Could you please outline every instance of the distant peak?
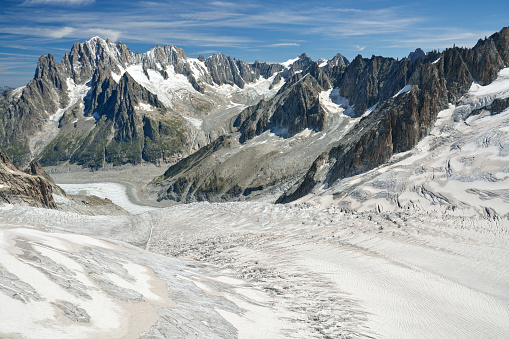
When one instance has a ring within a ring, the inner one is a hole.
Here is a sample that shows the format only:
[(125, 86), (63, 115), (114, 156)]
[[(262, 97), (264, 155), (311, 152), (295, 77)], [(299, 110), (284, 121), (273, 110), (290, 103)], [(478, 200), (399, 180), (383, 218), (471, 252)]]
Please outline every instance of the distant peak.
[(94, 43), (105, 44), (109, 42), (112, 42), (108, 37), (107, 40), (106, 40), (98, 36), (94, 36), (94, 37), (87, 41), (90, 43)]
[(427, 56), (421, 48), (417, 48), (414, 52), (409, 53), (408, 58), (411, 62), (415, 62), (416, 60), (420, 58), (424, 59)]

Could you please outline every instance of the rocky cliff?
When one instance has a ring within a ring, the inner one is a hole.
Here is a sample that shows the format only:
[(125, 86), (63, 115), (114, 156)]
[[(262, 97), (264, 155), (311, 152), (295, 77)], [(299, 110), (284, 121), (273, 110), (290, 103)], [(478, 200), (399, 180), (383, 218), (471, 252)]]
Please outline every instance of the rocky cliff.
[(76, 164), (94, 168), (101, 167), (107, 163), (120, 165), (128, 163), (137, 164), (143, 161), (155, 162), (159, 159), (168, 160), (183, 149), (187, 141), (187, 137), (184, 120), (179, 116), (171, 113), (158, 101), (157, 96), (151, 93), (136, 82), (127, 72), (117, 82), (103, 72), (95, 72), (91, 82), (93, 88), (89, 94), (85, 116), (90, 116), (89, 125), (93, 124), (92, 130), (88, 130), (84, 127), (73, 124), (71, 120), (77, 120), (77, 114), (65, 113), (60, 122), (61, 126), (59, 135), (49, 143), (39, 156), (40, 162), (44, 165), (54, 165), (66, 161)]
[(21, 171), (18, 166), (13, 163), (5, 153), (0, 152), (0, 202), (25, 205), (38, 207), (53, 208), (57, 207), (53, 197), (53, 190), (54, 182), (42, 169), (38, 163), (32, 163), (26, 172)]
[[(393, 154), (409, 150), (428, 133), (436, 119), (439, 110), (446, 108), (447, 103), (457, 103), (461, 96), (467, 92), (473, 81), (483, 84), (491, 83), (502, 68), (509, 66), (508, 47), (509, 28), (505, 28), (483, 41), (479, 41), (473, 49), (459, 48), (446, 49), (436, 60), (427, 59), (417, 59), (412, 65), (406, 58), (398, 63), (393, 60), (384, 61), (373, 58), (369, 60), (357, 58), (350, 64), (362, 74), (368, 75), (360, 77), (365, 80), (357, 98), (352, 95), (359, 83), (354, 80), (355, 72), (349, 67), (337, 81), (347, 98), (361, 106), (361, 110), (373, 103), (390, 95), (384, 88), (407, 85), (407, 91), (380, 103), (372, 113), (360, 121), (357, 126), (334, 146), (323, 153), (317, 158), (306, 175), (298, 183), (279, 198), (278, 202), (283, 203), (295, 200), (307, 194), (318, 184), (329, 186), (340, 179), (367, 171), (388, 161)], [(386, 86), (380, 87), (380, 77), (390, 73), (397, 75), (381, 82)], [(467, 118), (471, 111), (462, 117)]]
[(273, 99), (266, 101), (262, 101), (257, 105), (248, 108), (241, 113), (235, 120), (233, 126), (241, 132), (240, 141), (242, 143), (270, 129), (281, 136), (290, 137), (308, 128), (319, 131), (323, 129), (326, 123), (327, 118), (324, 110), (320, 105), (318, 100), (320, 92), (329, 89), (330, 85), (327, 75), (320, 69), (316, 63), (314, 63), (302, 73), (297, 73), (287, 81), (285, 85)]

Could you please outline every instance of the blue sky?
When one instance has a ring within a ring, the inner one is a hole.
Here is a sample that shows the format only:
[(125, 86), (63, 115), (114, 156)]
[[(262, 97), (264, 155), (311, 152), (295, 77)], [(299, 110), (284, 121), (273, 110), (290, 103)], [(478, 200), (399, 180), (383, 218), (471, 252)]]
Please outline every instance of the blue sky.
[(424, 50), (443, 49), (453, 45), (471, 47), (479, 40), (509, 25), (509, 1), (437, 1), (433, 0), (404, 2), (377, 0), (333, 1), (248, 1), (240, 3), (225, 1), (166, 1), (66, 0), (0, 0), (0, 86), (23, 86), (33, 77), (38, 56), (50, 53), (60, 60), (65, 52), (70, 50), (74, 42), (82, 42), (96, 36), (124, 42), (132, 51), (145, 52), (155, 45), (175, 45), (183, 48), (188, 56), (196, 57), (200, 54), (207, 56), (219, 52), (247, 62), (256, 61), (283, 62), (304, 52), (313, 59), (325, 58), (329, 59), (339, 52), (351, 60), (358, 54), (368, 57), (374, 54), (402, 58), (419, 46)]

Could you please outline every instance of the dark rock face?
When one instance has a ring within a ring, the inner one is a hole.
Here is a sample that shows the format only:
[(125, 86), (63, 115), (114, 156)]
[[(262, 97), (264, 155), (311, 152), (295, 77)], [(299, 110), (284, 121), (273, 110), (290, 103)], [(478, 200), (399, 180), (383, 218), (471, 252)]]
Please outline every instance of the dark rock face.
[(244, 62), (230, 58), (222, 54), (215, 54), (204, 61), (210, 75), (213, 83), (220, 85), (226, 84), (238, 86), (240, 88), (244, 88), (245, 84), (253, 82), (261, 77), (268, 78), (273, 75), (273, 74), (282, 70), (282, 66), (279, 64), (272, 64), (256, 62), (252, 64), (248, 64)]
[(341, 54), (339, 53), (337, 53), (332, 60), (329, 61), (329, 67), (347, 67), (349, 64), (350, 63), (348, 59)]
[[(187, 140), (183, 126), (182, 118), (171, 115), (157, 99), (157, 97), (135, 82), (129, 74), (125, 73), (117, 84), (107, 73), (97, 70), (92, 80), (93, 88), (88, 105), (87, 115), (93, 115), (97, 120), (94, 129), (79, 143), (69, 144), (74, 132), (64, 135), (60, 135), (41, 155), (40, 161), (45, 165), (51, 165), (63, 161), (69, 161), (76, 164), (94, 168), (101, 167), (106, 163), (119, 164), (137, 164), (143, 161), (154, 162), (160, 159), (169, 159), (173, 154), (177, 153)], [(154, 108), (154, 112), (147, 112), (139, 111), (137, 107), (141, 102), (150, 105)], [(63, 153), (56, 152), (60, 149), (68, 149)], [(55, 159), (56, 153), (60, 158)]]
[(283, 68), (281, 64), (276, 64), (264, 63), (266, 62), (261, 63), (257, 61), (255, 61), (251, 66), (258, 71), (259, 74), (265, 78), (268, 78), (274, 74), (281, 71)]
[(19, 204), (37, 207), (56, 208), (56, 204), (52, 196), (53, 190), (52, 184), (54, 184), (53, 180), (48, 180), (49, 176), (42, 169), (39, 164), (35, 163), (31, 164), (29, 169), (26, 173), (20, 170), (9, 158), (6, 154), (0, 152), (0, 201), (12, 204)]
[(38, 176), (42, 177), (47, 180), (48, 183), (52, 186), (53, 190), (62, 196), (66, 196), (66, 194), (64, 190), (59, 187), (43, 168), (42, 168), (41, 164), (37, 161), (32, 161), (29, 165), (24, 171), (26, 173), (33, 176)]
[(50, 53), (49, 56), (40, 56), (34, 78), (30, 81), (22, 91), (19, 96), (13, 96), (11, 91), (4, 94), (0, 99), (0, 123), (2, 126), (0, 129), (0, 146), (10, 154), (15, 162), (26, 164), (30, 159), (30, 153), (28, 145), (28, 136), (34, 135), (48, 119), (51, 113), (56, 111), (59, 107), (67, 104), (68, 100), (67, 92), (66, 77), (60, 66)]
[[(212, 173), (202, 173), (193, 170), (203, 162), (209, 160), (213, 154), (217, 151), (231, 146), (232, 139), (228, 137), (222, 136), (181, 161), (172, 166), (160, 177), (155, 179), (152, 184), (159, 192), (158, 200), (173, 200), (179, 202), (185, 202), (187, 198), (195, 195), (198, 201), (208, 200), (213, 201), (213, 195), (217, 195), (223, 189), (224, 179), (218, 177)], [(164, 181), (172, 179), (170, 186)], [(210, 175), (211, 179), (206, 180)], [(178, 179), (174, 179), (177, 175)]]
[(295, 74), (299, 72), (304, 71), (313, 64), (313, 60), (310, 58), (304, 53), (298, 57), (296, 61), (295, 61), (281, 72), (281, 76), (286, 79), (288, 79), (292, 78)]
[(424, 60), (426, 56), (426, 55), (422, 49), (421, 48), (417, 48), (414, 52), (412, 52), (408, 55), (408, 59), (413, 63), (414, 62), (418, 59), (420, 58)]
[(360, 115), (370, 107), (391, 97), (408, 84), (407, 82), (408, 72), (412, 67), (411, 63), (408, 59), (404, 59), (399, 62), (391, 58), (376, 57), (374, 56), (370, 59), (364, 59), (359, 55), (350, 63), (346, 69), (334, 79), (334, 87), (340, 88), (340, 95), (345, 98), (349, 99), (349, 104), (354, 107), (356, 113)]
[[(83, 84), (92, 77), (99, 62), (103, 69), (114, 70), (119, 70), (117, 65), (120, 61), (115, 59), (111, 54), (107, 53), (108, 47), (113, 49), (118, 46), (119, 50), (125, 51), (126, 47), (121, 44), (116, 45), (110, 41), (95, 38), (82, 44), (76, 43), (71, 50), (70, 54), (65, 54), (60, 65), (51, 54), (40, 56), (34, 77), (21, 92), (19, 96), (3, 96), (0, 100), (0, 119), (4, 127), (0, 132), (0, 146), (10, 154), (15, 162), (25, 165), (33, 156), (28, 146), (28, 140), (43, 128), (49, 117), (60, 108), (65, 106), (69, 103), (67, 79), (72, 79), (77, 84)], [(126, 62), (132, 54), (120, 55)]]
[(284, 137), (290, 137), (308, 128), (319, 131), (322, 130), (327, 122), (327, 117), (324, 110), (319, 103), (319, 93), (329, 88), (330, 82), (327, 75), (320, 69), (315, 62), (305, 72), (304, 76), (299, 73), (290, 78), (275, 97), (268, 101), (261, 101), (258, 105), (250, 107), (244, 110), (236, 119), (233, 126), (238, 128), (241, 133), (240, 142), (242, 143), (268, 130), (272, 130)]
[[(473, 81), (488, 83), (492, 81), (500, 70), (509, 64), (504, 58), (507, 54), (502, 51), (507, 45), (509, 30), (505, 27), (501, 32), (476, 45), (472, 50), (452, 48), (445, 51), (437, 62), (431, 63), (428, 57), (424, 64), (419, 58), (411, 66), (408, 60), (404, 59), (398, 63), (393, 60), (381, 60), (375, 57), (368, 61), (357, 57), (344, 73), (337, 83), (347, 86), (343, 93), (348, 99), (364, 108), (376, 100), (381, 100), (394, 90), (395, 83), (412, 85), (410, 92), (385, 100), (379, 104), (374, 112), (360, 121), (357, 126), (333, 147), (320, 155), (315, 161), (308, 172), (298, 183), (279, 198), (278, 203), (286, 203), (297, 199), (307, 194), (320, 182), (329, 186), (338, 180), (370, 170), (388, 161), (393, 154), (410, 150), (420, 140), (429, 133), (439, 111), (445, 108), (448, 102), (455, 103), (470, 87)], [(352, 97), (357, 84), (356, 71), (365, 85), (360, 91), (360, 99)], [(380, 79), (384, 79), (389, 73), (394, 75), (381, 82), (391, 89), (388, 93), (384, 86), (380, 87)], [(499, 109), (506, 103), (497, 101), (494, 105)]]

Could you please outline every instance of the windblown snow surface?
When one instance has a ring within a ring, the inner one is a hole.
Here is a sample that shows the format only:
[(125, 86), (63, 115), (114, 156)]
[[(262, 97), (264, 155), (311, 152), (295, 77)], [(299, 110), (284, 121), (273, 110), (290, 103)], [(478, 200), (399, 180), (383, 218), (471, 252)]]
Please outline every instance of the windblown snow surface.
[[(412, 151), (395, 156), (390, 163), (366, 173), (337, 182), (325, 191), (322, 184), (310, 195), (292, 204), (278, 205), (262, 202), (221, 203), (195, 203), (124, 216), (86, 216), (65, 212), (7, 205), (0, 210), (0, 337), (27, 338), (172, 338), (509, 338), (509, 110), (469, 116), (469, 112), (509, 95), (505, 69), (492, 87), (474, 85), (460, 103), (440, 113), (434, 131)], [(332, 113), (334, 108), (332, 100), (327, 106)]]

